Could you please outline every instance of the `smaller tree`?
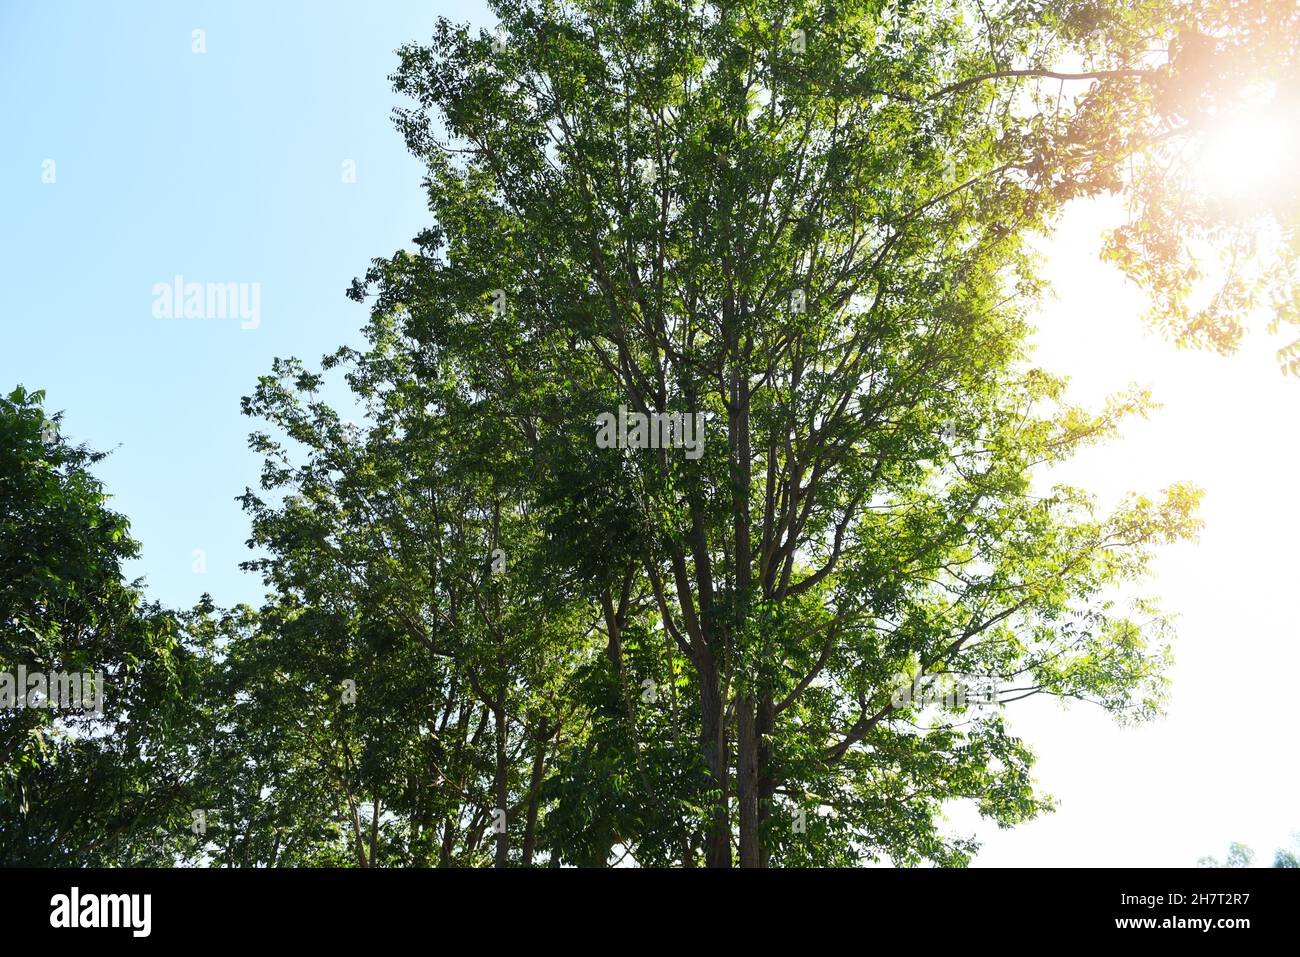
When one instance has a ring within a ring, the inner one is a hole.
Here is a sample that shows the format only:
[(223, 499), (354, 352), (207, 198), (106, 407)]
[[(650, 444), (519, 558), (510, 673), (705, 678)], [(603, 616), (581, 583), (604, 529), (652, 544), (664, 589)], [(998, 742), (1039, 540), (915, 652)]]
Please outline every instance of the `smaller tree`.
[[(1219, 868), (1252, 867), (1256, 856), (1252, 848), (1239, 842), (1233, 842), (1223, 863), (1213, 856), (1205, 856), (1198, 859), (1198, 867)], [(1277, 868), (1300, 868), (1300, 832), (1292, 836), (1295, 849), (1279, 848), (1275, 851), (1272, 867)]]
[(1217, 859), (1211, 856), (1206, 856), (1198, 859), (1198, 866), (1210, 868), (1241, 868), (1253, 866), (1255, 853), (1250, 847), (1238, 842), (1233, 842), (1230, 846), (1224, 862), (1220, 863)]
[(379, 315), (368, 332), (374, 347), (366, 354), (344, 349), (325, 359), (325, 370), (343, 366), (365, 428), (348, 423), (321, 398), (325, 379), (294, 360), (280, 360), (244, 404), (245, 413), (263, 418), (289, 441), (259, 431), (250, 444), (266, 457), (261, 494), (248, 490), (241, 500), (254, 519), (251, 544), (265, 548), (266, 556), (247, 563), (274, 590), (279, 624), (263, 645), (261, 673), (284, 673), (296, 687), (330, 687), (351, 679), (356, 686), (356, 706), (337, 716), (311, 711), (315, 735), (343, 750), (343, 761), (331, 764), (359, 864), (373, 863), (387, 833), (395, 863), (530, 865), (540, 849), (542, 783), (556, 756), (581, 728), (564, 688), (580, 662), (595, 655), (590, 611), (549, 574), (548, 550), (525, 479), (530, 465), (465, 411), (470, 397), (453, 374), (395, 347), (395, 328)]

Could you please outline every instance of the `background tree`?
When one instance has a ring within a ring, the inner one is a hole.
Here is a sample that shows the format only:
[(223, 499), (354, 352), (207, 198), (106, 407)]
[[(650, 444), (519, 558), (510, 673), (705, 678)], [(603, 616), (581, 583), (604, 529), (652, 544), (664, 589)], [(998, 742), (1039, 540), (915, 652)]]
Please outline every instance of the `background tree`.
[(108, 495), (91, 470), (105, 455), (71, 443), (59, 433), (60, 415), (46, 417), (43, 392), (18, 388), (0, 399), (0, 670), (15, 678), (19, 665), (31, 673), (103, 673), (103, 713), (58, 707), (0, 708), (0, 862), (26, 865), (171, 864), (156, 830), (178, 809), (185, 770), (172, 762), (171, 742), (184, 712), (180, 699), (195, 679), (194, 662), (178, 639), (176, 619), (143, 599), (138, 583), (124, 580), (122, 564), (139, 553), (126, 519), (107, 506)]
[(1200, 858), (1197, 866), (1214, 868), (1223, 867), (1233, 868), (1238, 867), (1251, 867), (1254, 861), (1255, 855), (1254, 850), (1243, 844), (1234, 841), (1230, 846), (1224, 862), (1220, 863), (1217, 859), (1209, 856)]
[[(1252, 848), (1239, 842), (1233, 842), (1223, 862), (1211, 856), (1202, 857), (1197, 862), (1199, 867), (1219, 868), (1252, 867), (1256, 856)], [(1300, 858), (1295, 849), (1279, 848), (1275, 851), (1272, 868), (1293, 868), (1300, 867)], [(1294, 844), (1300, 849), (1300, 835), (1297, 835)]]
[(1275, 852), (1273, 867), (1278, 868), (1300, 868), (1300, 836), (1293, 841), (1294, 848), (1278, 848)]
[[(593, 630), (578, 604), (545, 575), (545, 551), (512, 448), (477, 434), (439, 371), (417, 367), (423, 358), (398, 348), (378, 325), (376, 349), (364, 355), (345, 350), (327, 359), (326, 368), (346, 364), (348, 381), (370, 424), (365, 430), (349, 425), (316, 395), (323, 380), (292, 361), (281, 362), (245, 403), (247, 413), (264, 417), (294, 444), (287, 447), (267, 434), (254, 435), (253, 445), (267, 456), (262, 485), (278, 502), (247, 492), (242, 500), (253, 517), (253, 543), (269, 555), (251, 562), (279, 597), (276, 631), (260, 644), (265, 657), (249, 675), (280, 674), (299, 688), (335, 689), (354, 681), (355, 706), (317, 713), (318, 725), (343, 756), (330, 765), (354, 832), (357, 864), (373, 863), (381, 836), (389, 828), (393, 863), (474, 863), (489, 853), (498, 867), (537, 856), (542, 778), (561, 747), (578, 731), (565, 687)], [(364, 809), (369, 816), (368, 838), (359, 824)], [(295, 447), (306, 453), (294, 467)]]

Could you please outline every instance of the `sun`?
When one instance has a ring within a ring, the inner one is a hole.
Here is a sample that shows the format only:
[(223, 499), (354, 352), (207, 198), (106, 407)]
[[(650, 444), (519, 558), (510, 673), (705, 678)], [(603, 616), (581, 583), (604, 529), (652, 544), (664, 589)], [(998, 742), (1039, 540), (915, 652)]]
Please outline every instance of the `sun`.
[(1296, 175), (1295, 152), (1299, 146), (1295, 119), (1270, 110), (1254, 110), (1224, 118), (1208, 125), (1201, 137), (1195, 162), (1196, 178), (1208, 198), (1230, 202), (1264, 200), (1277, 193), (1290, 177)]

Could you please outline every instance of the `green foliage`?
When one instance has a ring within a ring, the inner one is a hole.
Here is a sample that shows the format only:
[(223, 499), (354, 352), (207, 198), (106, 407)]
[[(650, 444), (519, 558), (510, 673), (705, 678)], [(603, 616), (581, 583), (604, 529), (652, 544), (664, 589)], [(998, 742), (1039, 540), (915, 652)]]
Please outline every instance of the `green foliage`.
[(158, 746), (177, 728), (191, 663), (177, 640), (174, 620), (155, 605), (145, 603), (136, 584), (124, 581), (121, 565), (139, 551), (124, 517), (107, 507), (107, 495), (90, 470), (104, 455), (69, 443), (59, 432), (60, 416), (46, 417), (42, 394), (18, 388), (0, 400), (0, 673), (103, 673), (103, 711), (18, 706), (0, 709), (0, 863), (50, 866), (73, 863), (170, 863), (159, 855), (153, 828), (174, 802), (182, 784)]

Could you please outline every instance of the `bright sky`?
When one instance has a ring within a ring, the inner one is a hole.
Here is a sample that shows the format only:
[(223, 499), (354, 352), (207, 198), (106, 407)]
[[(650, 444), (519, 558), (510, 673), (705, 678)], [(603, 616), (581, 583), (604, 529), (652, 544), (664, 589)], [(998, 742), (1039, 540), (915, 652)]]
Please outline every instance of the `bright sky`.
[[(276, 356), (296, 355), (310, 362), (343, 342), (356, 342), (366, 313), (342, 293), (373, 257), (401, 248), (427, 222), (418, 167), (391, 126), (393, 52), (403, 41), (426, 38), (437, 15), (491, 23), (480, 2), (370, 2), (363, 17), (311, 2), (61, 3), (7, 0), (0, 11), (0, 114), (6, 149), (0, 151), (0, 277), (7, 299), (0, 321), (0, 388), (45, 388), (50, 410), (65, 409), (64, 434), (114, 452), (97, 470), (145, 549), (134, 573), (146, 576), (150, 596), (183, 607), (207, 590), (222, 604), (261, 599), (260, 583), (239, 571), (248, 524), (234, 499), (259, 473), (237, 405)], [(1299, 824), (1300, 763), (1295, 759), (1292, 682), (1300, 672), (1295, 551), (1300, 525), (1295, 502), (1300, 383), (1277, 374), (1268, 343), (1252, 343), (1232, 360), (1181, 352), (1143, 332), (1138, 300), (1113, 270), (1097, 261), (1095, 236), (1119, 214), (1095, 203), (1075, 210), (1046, 251), (1060, 300), (1042, 315), (1040, 362), (1073, 375), (1076, 399), (1095, 401), (1133, 381), (1150, 385), (1166, 406), (1120, 442), (1087, 451), (1067, 476), (1111, 501), (1130, 488), (1155, 492), (1174, 480), (1191, 479), (1207, 489), (1202, 540), (1166, 551), (1151, 589), (1183, 617), (1169, 716), (1143, 729), (1118, 729), (1097, 709), (1030, 700), (1013, 707), (1013, 725), (1039, 752), (1038, 779), (1062, 804), (1057, 814), (1007, 833), (978, 827), (987, 844), (977, 863), (996, 865), (1183, 865), (1243, 840), (1265, 861)], [(261, 284), (261, 325), (242, 330), (237, 320), (163, 321), (152, 316), (153, 286), (181, 274), (187, 281)], [(192, 53), (193, 30), (204, 30), (205, 54)], [(356, 163), (356, 183), (342, 181), (348, 160)], [(953, 827), (977, 826), (954, 814)], [(194, 572), (199, 549), (207, 570)]]
[(1147, 590), (1180, 616), (1168, 716), (1140, 728), (1118, 728), (1100, 709), (1033, 699), (1008, 707), (1012, 728), (1037, 749), (1040, 785), (1060, 800), (1058, 812), (1007, 833), (988, 828), (979, 863), (989, 865), (1190, 866), (1203, 854), (1222, 858), (1233, 839), (1253, 846), (1262, 865), (1300, 829), (1300, 766), (1295, 745), (1295, 676), (1300, 673), (1296, 543), (1300, 541), (1300, 511), (1295, 508), (1300, 456), (1295, 427), (1300, 418), (1300, 380), (1283, 378), (1273, 361), (1276, 342), (1258, 334), (1231, 358), (1174, 349), (1139, 323), (1144, 299), (1098, 256), (1101, 230), (1122, 220), (1118, 203), (1095, 202), (1072, 209), (1044, 251), (1057, 298), (1041, 315), (1037, 359), (1044, 367), (1071, 375), (1071, 399), (1094, 405), (1133, 382), (1150, 387), (1163, 408), (1127, 427), (1123, 439), (1083, 451), (1059, 477), (1097, 493), (1104, 503), (1114, 503), (1127, 489), (1153, 494), (1174, 481), (1191, 480), (1206, 490), (1200, 514), (1206, 525), (1198, 541), (1166, 548), (1156, 563), (1156, 577)]

